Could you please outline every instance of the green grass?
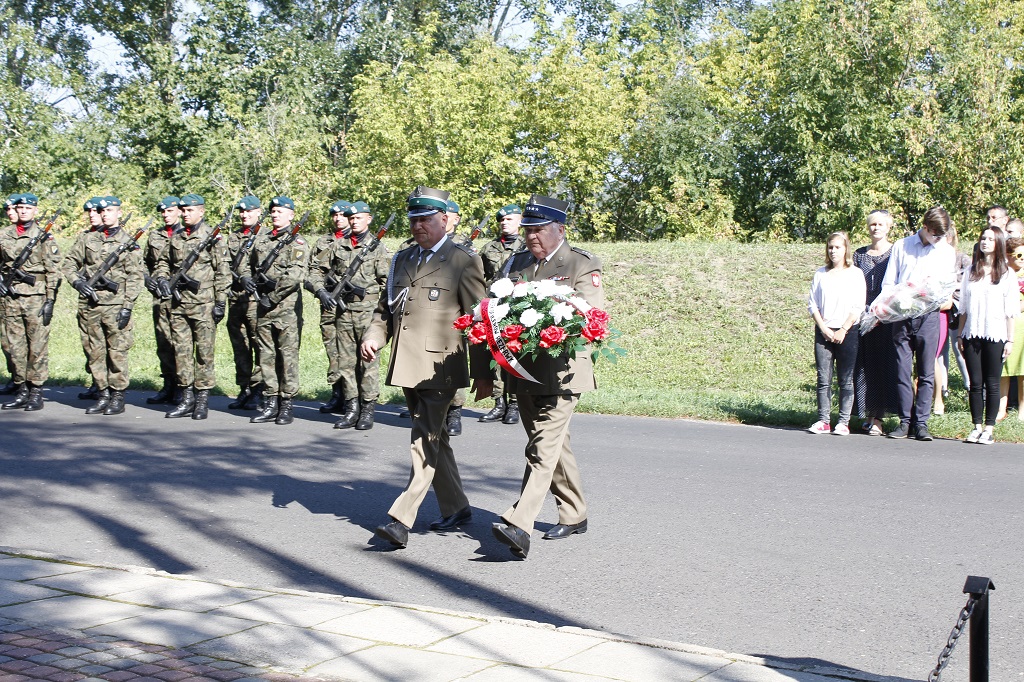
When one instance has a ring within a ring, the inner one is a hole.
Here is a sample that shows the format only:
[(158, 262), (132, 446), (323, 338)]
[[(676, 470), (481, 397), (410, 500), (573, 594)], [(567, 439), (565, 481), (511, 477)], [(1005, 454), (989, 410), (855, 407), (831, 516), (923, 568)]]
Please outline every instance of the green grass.
[[(805, 309), (812, 273), (822, 263), (824, 248), (820, 245), (661, 242), (657, 243), (580, 244), (603, 259), (606, 294), (614, 325), (624, 334), (619, 342), (629, 353), (615, 364), (602, 361), (598, 366), (599, 390), (583, 396), (580, 411), (625, 415), (692, 418), (768, 425), (807, 426), (816, 419), (812, 323)], [(52, 384), (85, 384), (87, 380), (75, 315), (74, 289), (63, 286), (51, 336), (50, 371)], [(318, 303), (305, 293), (304, 324), (300, 355), (301, 399), (327, 399), (326, 360), (320, 339)], [(148, 292), (142, 293), (137, 309), (135, 343), (131, 356), (132, 389), (155, 389), (159, 383)], [(962, 438), (971, 427), (962, 380), (953, 362), (946, 415), (929, 420), (934, 434)], [(217, 372), (219, 393), (235, 394), (230, 346), (223, 326), (218, 332)], [(996, 427), (997, 440), (1024, 442), (1024, 424), (1012, 415)], [(401, 391), (383, 386), (382, 401), (401, 401)], [(392, 251), (398, 240), (387, 240)]]

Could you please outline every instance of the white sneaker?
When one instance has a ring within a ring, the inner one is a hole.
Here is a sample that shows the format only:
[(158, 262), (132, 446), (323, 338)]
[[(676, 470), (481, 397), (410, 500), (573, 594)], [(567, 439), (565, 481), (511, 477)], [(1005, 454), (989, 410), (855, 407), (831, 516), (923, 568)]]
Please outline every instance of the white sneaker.
[(980, 429), (974, 428), (963, 442), (968, 443), (979, 443), (979, 440), (982, 435), (982, 431)]
[(828, 434), (831, 432), (830, 425), (826, 422), (819, 420), (809, 427), (808, 431), (813, 434)]
[(993, 432), (989, 430), (985, 430), (981, 435), (977, 442), (980, 444), (989, 445), (994, 444), (994, 437)]
[(838, 435), (843, 436), (850, 435), (850, 430), (848, 425), (840, 423), (832, 430), (832, 435)]

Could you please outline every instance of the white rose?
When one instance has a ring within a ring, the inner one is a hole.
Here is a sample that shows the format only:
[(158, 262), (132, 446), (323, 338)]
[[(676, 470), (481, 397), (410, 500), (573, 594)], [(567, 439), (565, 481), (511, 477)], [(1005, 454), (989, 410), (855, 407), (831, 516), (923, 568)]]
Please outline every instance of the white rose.
[(559, 303), (552, 307), (550, 313), (555, 323), (559, 324), (572, 318), (575, 311), (573, 307), (566, 303)]
[(526, 296), (529, 292), (530, 287), (528, 282), (518, 282), (514, 287), (511, 294), (513, 298), (522, 298)]
[(543, 318), (543, 315), (535, 310), (531, 308), (524, 311), (521, 315), (519, 320), (522, 325), (528, 328), (532, 327)]
[(508, 278), (502, 278), (493, 283), (490, 288), (490, 292), (497, 298), (504, 298), (510, 295), (514, 288), (513, 282)]

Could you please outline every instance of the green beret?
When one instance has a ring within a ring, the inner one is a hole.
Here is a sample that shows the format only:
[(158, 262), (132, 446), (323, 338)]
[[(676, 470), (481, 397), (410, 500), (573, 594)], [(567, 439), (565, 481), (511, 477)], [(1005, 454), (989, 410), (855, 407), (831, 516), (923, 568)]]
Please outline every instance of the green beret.
[(121, 200), (115, 196), (108, 196), (104, 197), (101, 197), (96, 207), (102, 210), (103, 209), (110, 206), (121, 206), (122, 204)]
[(24, 193), (19, 195), (17, 204), (22, 205), (38, 206), (38, 198), (35, 194), (29, 193)]
[(454, 201), (449, 199), (447, 202), (446, 212), (456, 214), (460, 214), (460, 208), (458, 204)]
[(177, 196), (166, 196), (157, 205), (157, 211), (163, 211), (170, 208), (180, 207), (181, 201)]
[(203, 197), (194, 193), (190, 193), (181, 197), (180, 202), (180, 206), (185, 207), (205, 205), (205, 201)]
[(338, 200), (331, 205), (328, 213), (332, 216), (339, 213), (349, 216), (348, 211), (352, 206), (350, 202), (343, 200)]
[(83, 204), (83, 211), (99, 210), (100, 204), (104, 197), (95, 196), (92, 197)]
[(504, 217), (508, 215), (518, 214), (522, 214), (522, 209), (518, 205), (514, 204), (510, 204), (505, 206), (498, 210), (496, 216), (499, 221)]
[(21, 194), (12, 194), (7, 197), (5, 201), (5, 208), (13, 207), (19, 203), (21, 198)]
[(552, 197), (541, 195), (532, 195), (523, 212), (524, 217), (521, 224), (527, 226), (543, 225), (554, 222), (566, 224), (568, 214), (572, 208), (572, 203)]
[(355, 201), (345, 212), (345, 216), (350, 217), (362, 213), (371, 213), (371, 209), (367, 203), (362, 201)]
[(290, 209), (295, 211), (295, 206), (293, 200), (286, 196), (277, 196), (272, 199), (270, 203), (270, 208), (278, 207), (282, 207)]
[(419, 186), (414, 191), (407, 200), (408, 218), (424, 216), (447, 211), (450, 192)]
[(239, 210), (246, 211), (256, 209), (261, 207), (261, 203), (258, 197), (252, 195), (248, 195), (239, 200), (235, 207)]

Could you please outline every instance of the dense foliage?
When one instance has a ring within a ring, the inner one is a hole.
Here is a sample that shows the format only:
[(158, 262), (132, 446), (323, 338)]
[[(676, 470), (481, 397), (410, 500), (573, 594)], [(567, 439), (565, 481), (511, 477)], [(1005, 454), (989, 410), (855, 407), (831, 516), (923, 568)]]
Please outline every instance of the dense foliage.
[(911, 228), (926, 207), (940, 202), (968, 229), (980, 223), (980, 211), (993, 202), (1024, 212), (1024, 137), (1020, 136), (1024, 82), (1024, 5), (1012, 0), (774, 0), (187, 0), (0, 0), (0, 192), (35, 191), (49, 208), (73, 209), (94, 194), (116, 193), (144, 212), (166, 193), (199, 192), (219, 211), (243, 193), (291, 195), (323, 224), (333, 198), (365, 199), (383, 212), (393, 211), (416, 183), (444, 187), (476, 218), (538, 190), (571, 198), (578, 204), (575, 228), (587, 239), (724, 238), (756, 241), (821, 238), (832, 230), (859, 228), (867, 208), (886, 207)]

